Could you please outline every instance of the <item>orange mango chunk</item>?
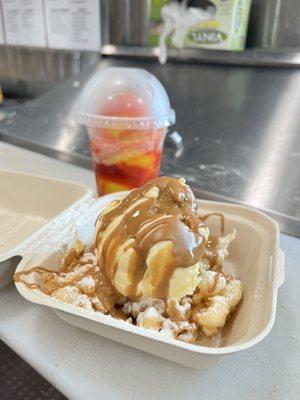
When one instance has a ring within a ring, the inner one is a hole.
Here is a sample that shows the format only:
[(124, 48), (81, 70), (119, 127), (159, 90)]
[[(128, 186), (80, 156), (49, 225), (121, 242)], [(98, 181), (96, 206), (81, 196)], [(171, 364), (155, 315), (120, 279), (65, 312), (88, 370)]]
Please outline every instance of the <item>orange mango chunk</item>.
[(106, 194), (116, 192), (127, 190), (129, 189), (129, 187), (123, 184), (117, 183), (112, 181), (101, 179), (101, 184), (100, 182), (101, 190), (102, 194)]
[(147, 155), (143, 155), (139, 157), (129, 159), (123, 164), (127, 164), (125, 165), (135, 167), (147, 168), (151, 166), (155, 163), (155, 155), (153, 154), (149, 154)]

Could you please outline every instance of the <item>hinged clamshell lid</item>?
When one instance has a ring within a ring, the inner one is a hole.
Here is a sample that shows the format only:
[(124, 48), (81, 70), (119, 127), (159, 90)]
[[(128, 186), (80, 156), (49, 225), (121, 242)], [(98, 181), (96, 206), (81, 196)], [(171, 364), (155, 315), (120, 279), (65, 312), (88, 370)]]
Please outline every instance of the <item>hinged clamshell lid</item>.
[(80, 216), (91, 204), (94, 200), (90, 189), (83, 185), (73, 182), (61, 180), (4, 170), (0, 170), (0, 184), (2, 190), (0, 200), (0, 288), (10, 283), (13, 272), (24, 253), (39, 236), (43, 236), (53, 228), (57, 229), (57, 225), (58, 221), (66, 223), (71, 221)]

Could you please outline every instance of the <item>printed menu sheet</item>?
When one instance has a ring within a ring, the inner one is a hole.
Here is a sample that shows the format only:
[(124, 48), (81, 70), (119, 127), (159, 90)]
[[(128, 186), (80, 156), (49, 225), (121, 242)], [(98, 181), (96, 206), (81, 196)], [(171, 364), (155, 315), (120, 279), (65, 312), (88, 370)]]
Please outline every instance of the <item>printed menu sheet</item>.
[(0, 1), (0, 44), (4, 44), (5, 43), (4, 30), (3, 19), (2, 10), (2, 6)]
[(48, 47), (55, 49), (87, 50), (94, 51), (100, 51), (100, 17), (99, 0), (46, 0), (45, 3), (47, 27), (48, 39)]
[(10, 45), (30, 46), (39, 47), (46, 47), (46, 37), (44, 25), (43, 0), (2, 0), (2, 4), (3, 12), (6, 43)]

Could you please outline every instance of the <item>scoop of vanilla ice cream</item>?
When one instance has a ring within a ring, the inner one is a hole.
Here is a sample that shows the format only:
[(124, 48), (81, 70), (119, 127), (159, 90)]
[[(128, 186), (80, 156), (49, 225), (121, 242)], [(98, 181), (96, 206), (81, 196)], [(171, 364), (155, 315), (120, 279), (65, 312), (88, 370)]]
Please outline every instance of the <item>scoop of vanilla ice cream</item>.
[[(169, 241), (163, 241), (153, 246), (150, 251), (146, 260), (147, 267), (143, 277), (138, 286), (138, 297), (144, 298), (151, 297), (156, 297), (156, 286), (160, 279), (160, 278), (164, 276), (164, 271), (168, 263), (168, 259), (172, 250), (173, 244)], [(174, 298), (179, 300), (185, 296), (194, 293), (196, 287), (199, 283), (199, 262), (189, 268), (176, 268), (170, 280), (168, 292), (170, 297)], [(119, 253), (117, 271), (113, 281), (113, 285), (121, 295), (126, 296), (128, 286), (130, 283), (128, 278), (130, 265), (135, 256), (133, 248), (126, 251), (121, 249)]]
[[(204, 248), (204, 244), (208, 237), (209, 233), (207, 226), (203, 223), (196, 227), (190, 222), (191, 217), (196, 220), (196, 203), (192, 193), (184, 181), (173, 178), (158, 178), (158, 180), (133, 191), (124, 199), (110, 203), (100, 215), (96, 223), (96, 230), (95, 245), (97, 249), (99, 265), (105, 272), (115, 289), (122, 295), (131, 299), (151, 297), (158, 298), (172, 297), (179, 300), (185, 296), (193, 293), (199, 282), (199, 270), (200, 246)], [(190, 257), (195, 248), (199, 249), (195, 257)], [(183, 268), (180, 264), (181, 258), (185, 264)], [(189, 265), (189, 260), (197, 261)]]

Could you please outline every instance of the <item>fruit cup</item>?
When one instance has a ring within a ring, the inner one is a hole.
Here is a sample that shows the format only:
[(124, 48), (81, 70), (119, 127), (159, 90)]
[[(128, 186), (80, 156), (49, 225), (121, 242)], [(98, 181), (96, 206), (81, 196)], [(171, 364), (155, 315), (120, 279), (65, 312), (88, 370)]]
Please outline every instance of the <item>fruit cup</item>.
[(171, 109), (167, 94), (160, 82), (152, 75), (146, 71), (140, 69), (122, 68), (109, 68), (104, 70), (99, 70), (91, 79), (83, 91), (76, 114), (76, 120), (86, 126), (89, 135), (99, 196), (100, 195), (123, 190), (129, 190), (142, 185), (146, 182), (155, 178), (159, 175), (164, 140), (168, 126), (175, 122), (175, 112)]

